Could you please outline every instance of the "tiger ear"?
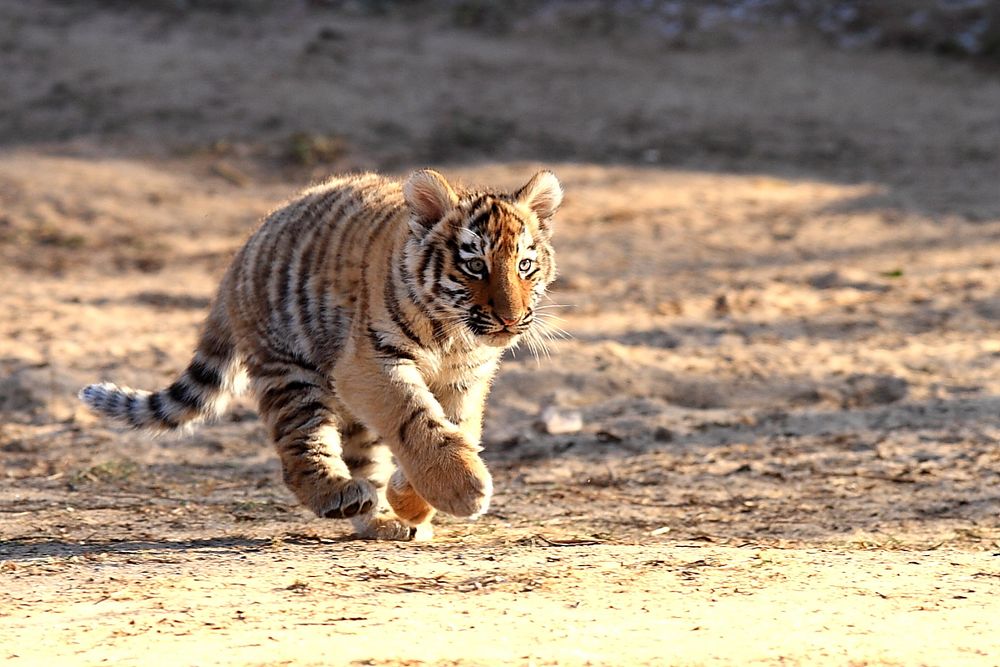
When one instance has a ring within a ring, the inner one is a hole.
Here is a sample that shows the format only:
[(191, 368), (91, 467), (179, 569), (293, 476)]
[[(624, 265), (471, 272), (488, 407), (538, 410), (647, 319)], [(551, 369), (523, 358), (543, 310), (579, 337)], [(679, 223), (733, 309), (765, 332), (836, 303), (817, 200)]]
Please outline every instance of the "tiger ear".
[(429, 169), (417, 171), (410, 175), (403, 186), (404, 198), (413, 216), (411, 227), (418, 234), (423, 234), (457, 205), (458, 197), (447, 181), (440, 173)]
[(563, 199), (563, 190), (557, 178), (551, 171), (543, 170), (535, 174), (515, 195), (515, 201), (532, 209), (544, 227), (559, 207)]

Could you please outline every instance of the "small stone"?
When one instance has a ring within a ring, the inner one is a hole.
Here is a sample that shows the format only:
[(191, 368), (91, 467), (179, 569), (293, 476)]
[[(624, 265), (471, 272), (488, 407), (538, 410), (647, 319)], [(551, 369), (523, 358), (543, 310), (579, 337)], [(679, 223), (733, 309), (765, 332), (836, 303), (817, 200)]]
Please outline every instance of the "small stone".
[(662, 442), (671, 442), (674, 438), (674, 433), (669, 429), (660, 425), (654, 430), (653, 435), (655, 441)]
[(580, 411), (560, 409), (554, 406), (548, 406), (541, 413), (539, 420), (539, 424), (542, 430), (551, 435), (556, 435), (576, 433), (580, 431), (583, 427), (583, 419)]
[(909, 388), (907, 380), (903, 378), (889, 375), (875, 375), (855, 374), (846, 378), (846, 387), (842, 390), (841, 401), (844, 407), (868, 407), (893, 403), (905, 398)]
[(829, 271), (816, 274), (810, 277), (807, 281), (810, 286), (816, 289), (828, 289), (837, 285), (841, 280), (840, 274), (836, 271)]

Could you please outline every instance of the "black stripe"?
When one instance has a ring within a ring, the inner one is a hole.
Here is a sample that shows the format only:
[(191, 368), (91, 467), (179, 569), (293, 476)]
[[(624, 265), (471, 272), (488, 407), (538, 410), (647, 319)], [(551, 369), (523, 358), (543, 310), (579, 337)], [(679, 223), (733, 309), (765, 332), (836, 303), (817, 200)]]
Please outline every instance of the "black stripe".
[(391, 358), (413, 361), (416, 361), (416, 357), (409, 352), (393, 345), (385, 342), (381, 338), (380, 333), (369, 327), (367, 332), (369, 338), (372, 342), (375, 350), (381, 354)]
[(422, 253), (419, 260), (415, 274), (413, 277), (417, 279), (422, 280), (427, 267), (430, 261), (430, 257), (433, 251), (432, 247), (428, 246), (422, 248)]
[(199, 342), (198, 351), (204, 356), (211, 359), (216, 359), (226, 361), (230, 359), (232, 352), (231, 342), (225, 337), (221, 337), (212, 333), (206, 333)]
[(277, 377), (282, 379), (290, 373), (290, 367), (305, 371), (311, 374), (321, 375), (320, 369), (297, 355), (284, 353), (277, 350), (269, 351), (275, 358), (267, 361), (254, 363), (250, 370), (250, 375), (256, 379)]
[(419, 337), (411, 328), (407, 322), (396, 294), (394, 281), (395, 271), (391, 271), (386, 277), (386, 281), (384, 291), (384, 296), (386, 308), (391, 318), (396, 325), (405, 336), (418, 345), (423, 346), (423, 343)]
[(289, 392), (301, 391), (305, 389), (318, 388), (316, 384), (309, 382), (300, 381), (296, 380), (286, 384), (282, 388), (284, 391)]
[[(323, 240), (329, 240), (330, 230), (337, 226), (331, 222), (311, 240), (311, 247), (303, 254), (296, 287), (298, 293), (299, 312), (302, 316), (302, 323), (307, 333), (311, 335), (316, 324), (312, 309), (309, 306), (309, 281), (315, 271), (313, 264), (322, 250)], [(320, 210), (315, 214), (321, 222), (325, 219), (324, 213), (332, 213), (334, 204), (344, 195), (343, 191), (333, 191), (318, 199), (316, 203)]]
[(407, 292), (411, 301), (417, 309), (428, 321), (431, 325), (433, 329), (434, 343), (440, 343), (443, 338), (443, 326), (435, 319), (426, 302), (417, 292), (414, 283), (418, 279), (422, 281), (423, 276), (408, 276), (412, 279), (406, 281)]
[(329, 413), (327, 406), (323, 403), (319, 401), (311, 401), (298, 407), (289, 414), (282, 416), (282, 418), (275, 422), (274, 429), (279, 435), (276, 439), (280, 438), (280, 434), (298, 430), (302, 425), (318, 415), (325, 415)]
[(414, 409), (404, 422), (399, 427), (398, 433), (400, 441), (405, 444), (409, 439), (408, 432), (414, 424), (414, 422), (422, 417), (426, 414), (426, 408), (422, 407), (419, 407)]
[[(476, 216), (468, 223), (467, 227), (474, 232), (478, 233), (476, 227), (481, 227), (483, 223), (489, 219), (489, 215), (495, 202), (490, 202), (495, 196), (491, 194), (486, 194), (480, 196), (472, 202), (469, 208), (469, 213)], [(475, 215), (482, 207), (484, 210)]]
[(492, 202), (490, 205), (485, 207), (468, 225), (469, 229), (481, 235), (493, 215), (496, 209), (496, 203)]
[(470, 213), (482, 206), (494, 196), (492, 193), (484, 193), (478, 195), (475, 199), (470, 202), (469, 207)]
[[(519, 239), (528, 225), (526, 220), (520, 216), (516, 209), (507, 207), (509, 208), (505, 211), (506, 215), (512, 218), (516, 221), (520, 223), (520, 227), (516, 231), (514, 235), (515, 239)], [(498, 212), (501, 210), (498, 206)]]
[(200, 398), (189, 385), (182, 380), (178, 380), (171, 384), (167, 391), (170, 398), (175, 402), (187, 408), (194, 410), (201, 410), (201, 402)]
[(434, 262), (433, 283), (436, 287), (440, 285), (442, 276), (444, 271), (444, 262), (445, 264), (444, 252), (436, 252)]
[[(444, 329), (441, 323), (437, 321), (428, 308), (421, 297), (416, 293), (414, 282), (422, 277), (419, 272), (417, 275), (412, 274), (406, 266), (401, 266), (402, 278), (411, 302), (420, 313), (429, 323), (433, 330), (433, 342), (438, 344), (444, 340)], [(426, 251), (424, 256), (424, 260), (429, 257), (430, 252)], [(426, 343), (421, 344), (426, 347)]]
[(141, 422), (137, 413), (140, 400), (135, 394), (129, 394), (126, 398), (125, 415), (128, 423), (134, 427), (139, 427)]
[(458, 248), (453, 248), (452, 255), (454, 265), (464, 271), (463, 267), (464, 265), (464, 261), (462, 257)]
[(344, 256), (348, 251), (349, 248), (353, 247), (358, 236), (362, 233), (370, 230), (372, 226), (363, 224), (363, 221), (355, 219), (348, 219), (343, 222), (348, 225), (344, 233), (340, 237), (334, 261), (334, 266), (339, 267), (343, 266), (344, 260)]
[(283, 446), (282, 450), (287, 453), (297, 456), (302, 456), (311, 450), (308, 442), (301, 440), (295, 440), (291, 443)]
[(320, 374), (321, 372), (319, 368), (309, 360), (295, 352), (275, 350), (271, 350), (272, 354), (274, 354), (278, 361), (293, 365), (310, 372)]
[[(329, 238), (324, 244), (316, 263), (316, 270), (322, 272), (326, 265), (327, 258), (335, 246), (339, 252), (343, 245), (344, 239), (348, 234), (356, 229), (350, 225), (351, 218), (341, 218), (334, 227), (339, 233), (336, 238)], [(351, 202), (351, 198), (347, 196), (347, 200), (338, 213), (343, 213), (343, 211)], [(339, 255), (334, 255), (335, 259), (339, 259)]]
[(433, 280), (428, 281), (428, 273), (433, 274), (433, 264), (439, 251), (438, 246), (429, 247), (425, 262), (420, 273), (416, 276), (422, 288), (426, 289), (428, 287), (427, 283), (429, 282), (432, 287), (433, 285)]
[(353, 471), (357, 469), (364, 468), (373, 465), (375, 461), (366, 457), (360, 457), (344, 456), (342, 458), (343, 462), (349, 469)]
[[(309, 274), (326, 274), (325, 267), (329, 254), (333, 247), (334, 243), (334, 236), (339, 229), (341, 235), (336, 238), (339, 240), (346, 234), (348, 228), (343, 220), (339, 220), (330, 223), (328, 233), (322, 237), (317, 252), (311, 259), (311, 264), (312, 268)], [(338, 217), (342, 215), (351, 197), (346, 196), (338, 200), (340, 205), (335, 212), (331, 212), (330, 217)], [(320, 316), (322, 313), (322, 303), (321, 294), (317, 294), (320, 311)]]
[[(282, 267), (281, 281), (279, 287), (282, 302), (280, 312), (282, 322), (288, 331), (292, 331), (294, 316), (290, 309), (293, 304), (298, 305), (300, 317), (306, 311), (300, 299), (295, 298), (295, 294), (291, 290), (293, 277), (290, 272), (299, 248), (293, 248), (289, 255), (287, 266)], [(325, 196), (319, 196), (308, 205), (299, 220), (300, 228), (297, 232), (298, 238), (295, 245), (312, 243), (322, 219), (323, 205), (330, 193)], [(299, 276), (308, 275), (303, 269), (307, 253), (303, 251), (299, 271)], [(301, 299), (303, 290), (297, 280), (295, 285)], [(303, 325), (308, 335), (309, 328), (305, 321)]]
[[(270, 237), (262, 238), (271, 242), (270, 247), (266, 249), (266, 258), (263, 266), (270, 268), (274, 266), (276, 256), (281, 245), (282, 234), (276, 231), (271, 233)], [(262, 289), (264, 292), (264, 297), (271, 308), (278, 308), (279, 304), (270, 304), (270, 284), (273, 274), (272, 272), (266, 272), (260, 285), (254, 280), (247, 281), (252, 285), (253, 294), (251, 299), (256, 299)], [(268, 317), (257, 323), (256, 331), (260, 337), (268, 342), (270, 347), (274, 347), (281, 341), (276, 341), (272, 334), (272, 327), (268, 326)], [(288, 216), (297, 217), (302, 205), (295, 206), (295, 212), (289, 212)], [(258, 266), (250, 267), (252, 277), (260, 265), (258, 259)]]
[[(399, 209), (390, 207), (385, 212), (361, 248), (360, 257), (369, 259), (372, 255), (371, 250), (374, 245), (388, 230), (392, 229), (391, 225), (384, 224), (399, 213)], [(360, 266), (360, 278), (357, 290), (360, 293), (366, 293), (369, 287), (368, 282), (368, 273), (370, 265), (368, 261), (363, 260)], [(368, 304), (363, 300), (361, 300), (359, 309), (355, 315), (355, 317), (367, 318), (369, 314)]]
[(433, 330), (434, 342), (438, 343), (442, 342), (445, 338), (443, 325), (436, 319), (416, 293), (411, 285), (407, 285), (408, 293), (414, 305), (428, 321)]
[(310, 389), (319, 389), (317, 385), (309, 382), (293, 381), (285, 384), (273, 387), (263, 392), (259, 400), (262, 411), (267, 412), (276, 407), (286, 395)]
[(353, 422), (341, 430), (342, 437), (346, 439), (356, 436), (366, 430), (366, 427), (361, 422)]
[(119, 390), (111, 395), (112, 399), (111, 410), (119, 417), (127, 408), (129, 393), (125, 390)]
[(213, 389), (217, 389), (221, 387), (223, 383), (222, 377), (218, 370), (197, 359), (192, 360), (187, 369), (187, 375), (196, 383), (205, 387)]
[(149, 407), (155, 419), (164, 425), (169, 428), (177, 428), (180, 424), (170, 417), (166, 411), (162, 401), (161, 391), (150, 395), (149, 400)]

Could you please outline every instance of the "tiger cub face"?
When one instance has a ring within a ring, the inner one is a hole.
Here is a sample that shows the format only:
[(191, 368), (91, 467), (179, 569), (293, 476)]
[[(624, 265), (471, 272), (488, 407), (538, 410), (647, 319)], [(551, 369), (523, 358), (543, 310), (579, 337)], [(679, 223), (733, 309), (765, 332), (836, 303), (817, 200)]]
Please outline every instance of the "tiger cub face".
[(548, 285), (556, 276), (554, 253), (550, 243), (552, 218), (562, 199), (562, 189), (556, 177), (549, 171), (538, 172), (525, 186), (513, 193), (456, 193), (439, 173), (426, 170), (414, 173), (404, 185), (404, 196), (411, 212), (410, 228), (412, 233), (409, 257), (412, 272), (422, 296), (453, 328), (461, 327), (479, 342), (493, 346), (509, 346), (530, 330), (536, 319), (536, 308)]

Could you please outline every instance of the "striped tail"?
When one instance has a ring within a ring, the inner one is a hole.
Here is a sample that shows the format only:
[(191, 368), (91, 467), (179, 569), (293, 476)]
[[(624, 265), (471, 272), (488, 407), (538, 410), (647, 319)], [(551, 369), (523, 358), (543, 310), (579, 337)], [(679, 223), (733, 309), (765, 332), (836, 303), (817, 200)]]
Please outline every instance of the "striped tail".
[(167, 388), (154, 392), (121, 387), (111, 383), (92, 384), (82, 389), (78, 396), (91, 410), (133, 428), (160, 431), (174, 430), (186, 424), (217, 416), (225, 409), (231, 396), (240, 393), (245, 382), (245, 373), (241, 361), (237, 358), (234, 344), (227, 331), (217, 323), (219, 318), (210, 317), (193, 359), (183, 373)]

